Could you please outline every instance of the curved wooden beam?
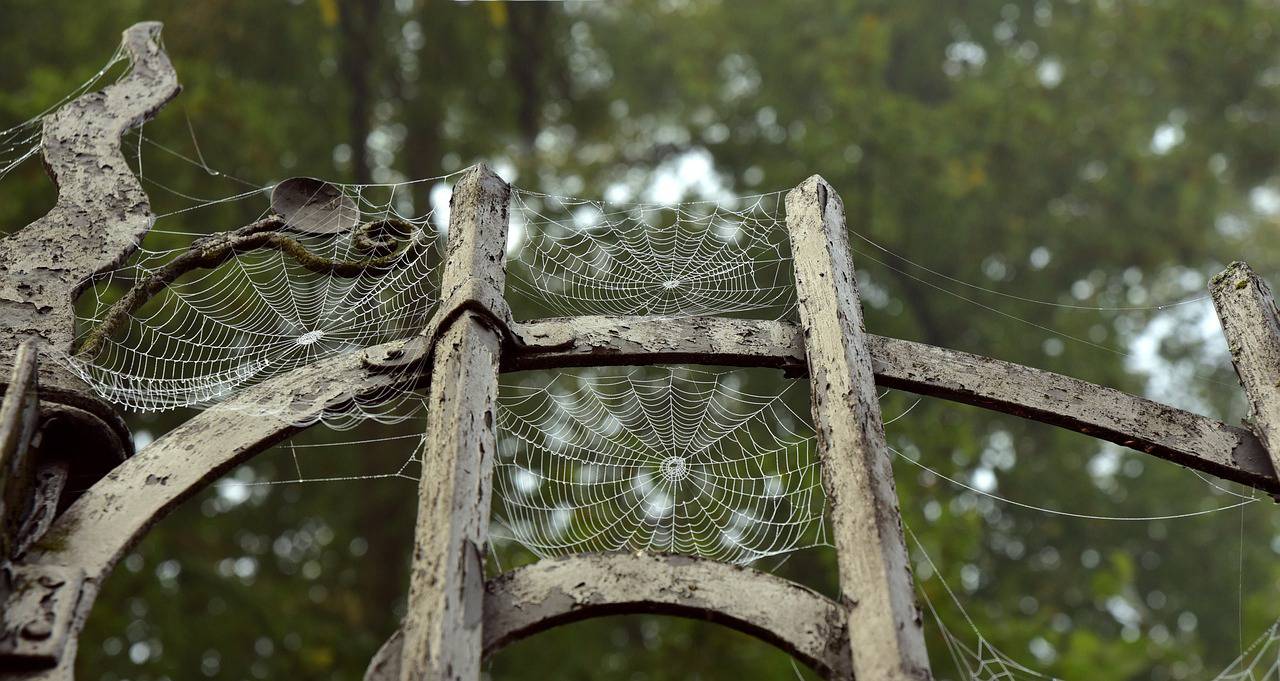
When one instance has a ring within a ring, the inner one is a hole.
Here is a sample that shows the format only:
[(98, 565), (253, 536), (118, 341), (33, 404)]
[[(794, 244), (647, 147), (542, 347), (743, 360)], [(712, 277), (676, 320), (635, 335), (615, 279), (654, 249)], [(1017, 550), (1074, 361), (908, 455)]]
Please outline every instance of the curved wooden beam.
[[(317, 362), (268, 380), (196, 415), (117, 467), (72, 504), (30, 550), (25, 565), (71, 566), (84, 571), (83, 587), (70, 628), (73, 633), (81, 630), (102, 583), (121, 556), (170, 510), (238, 464), (313, 423), (325, 414), (341, 412), (356, 404), (409, 390), (416, 377), (402, 373), (377, 373), (363, 366), (358, 352)], [(75, 656), (73, 635), (56, 668), (23, 675), (0, 673), (0, 679), (70, 679)]]
[[(615, 553), (578, 555), (546, 560), (499, 575), (487, 582), (483, 626), (485, 655), (492, 654), (506, 645), (557, 626), (598, 617), (627, 614), (660, 614), (710, 621), (747, 633), (787, 652), (828, 678), (850, 679), (848, 641), (839, 604), (807, 588), (761, 571), (708, 560), (681, 556)], [(372, 659), (365, 681), (398, 679), (401, 639), (398, 630)]]
[(867, 340), (878, 385), (968, 404), (1072, 430), (1273, 494), (1280, 494), (1280, 484), (1263, 447), (1252, 433), (1216, 420), (1104, 386), (1023, 365), (909, 341), (869, 335)]
[(105, 571), (153, 524), (169, 510), (248, 457), (315, 423), (322, 415), (341, 412), (380, 393), (407, 389), (407, 375), (375, 373), (363, 367), (357, 354), (347, 354), (313, 363), (246, 389), (232, 398), (202, 411), (121, 464), (68, 508), (33, 550), (32, 562), (55, 562), (82, 567), (91, 575)]
[[(985, 408), (1073, 430), (1271, 493), (1280, 495), (1280, 484), (1264, 449), (1252, 433), (1209, 418), (1116, 390), (1040, 369), (925, 344), (868, 334), (867, 341), (878, 385)], [(667, 362), (773, 367), (802, 372), (805, 366), (804, 341), (800, 327), (792, 322), (703, 318), (584, 317), (568, 319), (549, 319), (517, 324), (516, 333), (528, 346), (507, 355), (503, 368), (509, 371), (595, 365), (622, 365)]]
[(59, 191), (56, 205), (43, 217), (0, 241), (0, 319), (4, 319), (7, 333), (0, 335), (0, 355), (10, 355), (24, 339), (35, 337), (47, 348), (70, 353), (74, 334), (74, 299), (95, 275), (116, 266), (133, 253), (154, 221), (147, 197), (121, 151), (121, 135), (151, 117), (181, 90), (174, 69), (158, 42), (162, 24), (143, 21), (124, 31), (123, 46), (133, 64), (127, 76), (99, 91), (86, 93), (44, 119), (42, 149), (46, 166)]

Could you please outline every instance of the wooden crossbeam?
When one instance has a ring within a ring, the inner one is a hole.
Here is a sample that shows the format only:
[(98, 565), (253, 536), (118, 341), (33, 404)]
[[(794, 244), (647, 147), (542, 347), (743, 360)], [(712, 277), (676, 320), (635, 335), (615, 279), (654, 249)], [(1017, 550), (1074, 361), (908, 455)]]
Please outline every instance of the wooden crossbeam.
[[(1085, 434), (1273, 494), (1280, 494), (1280, 482), (1258, 439), (1250, 432), (1201, 415), (1065, 375), (974, 354), (868, 333), (865, 337), (877, 385), (977, 406)], [(701, 318), (678, 319), (614, 316), (589, 316), (538, 320), (517, 324), (514, 333), (526, 342), (503, 356), (503, 371), (585, 366), (693, 363), (778, 368), (791, 373), (807, 372), (803, 329), (790, 321)]]
[(1270, 286), (1245, 263), (1236, 261), (1210, 281), (1209, 289), (1228, 344), (1233, 364), (1250, 406), (1248, 424), (1267, 450), (1274, 469), (1280, 473), (1280, 316)]
[(841, 601), (845, 604), (854, 678), (882, 681), (915, 681), (930, 678), (929, 664), (899, 512), (890, 454), (886, 442), (854, 272), (847, 243), (843, 202), (826, 181), (815, 175), (787, 194), (786, 206), (800, 314), (810, 375), (812, 410), (838, 564)]
[[(484, 575), (493, 460), (496, 448), (495, 415), (502, 336), (486, 319), (473, 312), (464, 312), (438, 338), (432, 356), (426, 435), (422, 451), (417, 527), (399, 678), (405, 681), (478, 680), (482, 658)], [(446, 261), (442, 277), (442, 299), (448, 299), (466, 286), (478, 284), (502, 291), (510, 187), (483, 164), (465, 172), (453, 189)]]

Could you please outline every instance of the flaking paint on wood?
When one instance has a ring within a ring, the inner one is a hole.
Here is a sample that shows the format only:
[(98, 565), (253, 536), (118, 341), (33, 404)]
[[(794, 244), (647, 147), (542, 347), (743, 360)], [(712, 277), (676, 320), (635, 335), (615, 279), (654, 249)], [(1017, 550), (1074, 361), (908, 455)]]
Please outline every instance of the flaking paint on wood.
[(1233, 364), (1250, 406), (1248, 424), (1268, 452), (1273, 469), (1280, 472), (1280, 318), (1270, 286), (1253, 272), (1246, 263), (1236, 262), (1211, 280), (1209, 288), (1231, 355)]
[(930, 678), (929, 663), (898, 508), (890, 455), (886, 444), (854, 272), (847, 245), (843, 206), (836, 192), (821, 178), (815, 175), (787, 194), (786, 207), (801, 321), (810, 376), (812, 410), (838, 566), (841, 603), (845, 606), (854, 677), (890, 681), (919, 681)]
[[(482, 605), (492, 469), (496, 446), (495, 417), (498, 379), (503, 337), (491, 321), (473, 312), (464, 312), (439, 334), (433, 352), (415, 542), (399, 678), (403, 681), (478, 680), (482, 655)], [(454, 187), (446, 259), (442, 276), (442, 297), (448, 299), (472, 283), (502, 291), (511, 188), (483, 164), (466, 171)]]

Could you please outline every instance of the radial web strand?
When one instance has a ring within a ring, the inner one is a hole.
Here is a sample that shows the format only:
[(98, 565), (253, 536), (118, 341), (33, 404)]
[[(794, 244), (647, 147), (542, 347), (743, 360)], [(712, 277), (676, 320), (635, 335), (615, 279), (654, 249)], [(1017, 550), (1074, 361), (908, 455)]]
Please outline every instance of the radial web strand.
[(45, 117), (64, 105), (86, 93), (104, 87), (113, 68), (128, 60), (122, 43), (103, 66), (89, 78), (55, 102), (47, 106), (36, 115), (0, 131), (0, 179), (2, 179), (22, 163), (39, 154), (43, 138), (43, 126)]
[[(929, 569), (916, 571), (929, 574), (928, 579), (937, 579), (970, 631), (968, 635), (958, 633), (947, 625), (940, 611), (941, 606), (933, 601), (922, 584), (918, 591), (942, 638), (948, 656), (962, 681), (1033, 681), (1059, 678), (1038, 671), (1020, 662), (993, 644), (978, 628), (919, 541), (908, 528), (908, 532)], [(1280, 681), (1280, 621), (1275, 621), (1233, 661), (1219, 673), (1211, 677), (1211, 681)]]
[(718, 202), (696, 202), (673, 205), (647, 204), (614, 205), (607, 202), (551, 196), (517, 189), (513, 193), (513, 241), (519, 249), (509, 273), (509, 287), (544, 313), (556, 315), (649, 315), (675, 317), (743, 313), (781, 317), (794, 307), (794, 292), (781, 192)]
[(682, 368), (617, 373), (566, 372), (541, 385), (523, 384), (504, 386), (499, 403), (499, 452), (494, 471), (497, 522), (513, 539), (541, 557), (591, 551), (639, 550), (700, 556), (740, 564), (810, 546), (826, 544), (823, 523), (824, 496), (810, 425), (787, 404), (788, 390), (759, 394), (744, 391), (741, 372), (718, 373)]
[[(427, 187), (319, 184), (336, 192), (342, 210), (300, 228), (289, 219), (279, 233), (300, 245), (305, 253), (288, 253), (278, 247), (239, 250), (212, 269), (196, 269), (173, 282), (131, 314), (90, 353), (66, 357), (72, 368), (106, 399), (130, 409), (146, 411), (217, 403), (239, 388), (327, 358), (410, 336), (424, 328), (438, 301), (439, 229), (431, 211), (413, 216), (410, 197), (425, 205)], [(189, 248), (151, 250), (144, 246), (130, 265), (107, 274), (105, 284), (90, 290), (91, 311), (81, 319), (82, 340), (109, 317), (121, 286), (126, 289), (154, 274)], [(155, 236), (187, 233), (168, 229), (169, 225), (212, 203), (247, 202), (267, 216), (265, 194), (259, 190), (221, 202), (209, 202), (161, 219)], [(396, 242), (380, 255), (370, 256), (370, 241), (354, 225), (382, 225), (393, 234), (379, 234)], [(374, 263), (379, 266), (341, 271), (315, 263)], [(213, 245), (219, 237), (204, 237)], [(345, 225), (327, 224), (336, 219)]]

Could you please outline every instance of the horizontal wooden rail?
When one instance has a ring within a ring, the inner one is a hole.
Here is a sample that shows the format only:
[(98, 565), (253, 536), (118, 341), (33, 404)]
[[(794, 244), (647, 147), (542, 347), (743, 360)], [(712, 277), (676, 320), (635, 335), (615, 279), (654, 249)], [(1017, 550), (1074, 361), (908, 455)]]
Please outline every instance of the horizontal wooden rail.
[(1073, 430), (1271, 493), (1280, 493), (1280, 485), (1264, 449), (1252, 433), (1188, 411), (1070, 377), (1009, 362), (913, 342), (871, 335), (867, 337), (878, 385), (977, 406)]
[[(1280, 484), (1264, 449), (1252, 433), (1203, 416), (1109, 388), (1040, 369), (925, 344), (868, 334), (867, 341), (878, 385), (994, 410), (1076, 431), (1274, 494), (1280, 494)], [(662, 362), (774, 367), (803, 372), (805, 366), (803, 336), (799, 326), (790, 322), (702, 318), (584, 317), (540, 320), (517, 325), (517, 333), (529, 346), (507, 358), (504, 368), (509, 371), (592, 365), (652, 364)]]
[(604, 365), (697, 363), (734, 366), (779, 368), (795, 373), (806, 371), (806, 359), (798, 325), (789, 322), (708, 317), (673, 318), (598, 316), (545, 319), (515, 324), (515, 335), (524, 341), (526, 346), (504, 356), (503, 371), (514, 371)]
[[(598, 617), (627, 614), (660, 614), (710, 621), (750, 634), (783, 650), (827, 678), (850, 679), (847, 635), (842, 624), (844, 616), (837, 603), (807, 588), (764, 572), (703, 559), (679, 556), (613, 553), (577, 555), (546, 560), (496, 576), (486, 584), (483, 629), (485, 655), (491, 654), (511, 643), (560, 625)], [(397, 630), (372, 660), (365, 681), (397, 679), (402, 639)]]

